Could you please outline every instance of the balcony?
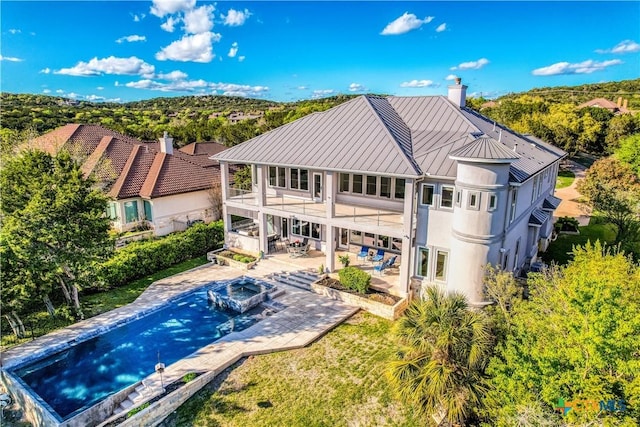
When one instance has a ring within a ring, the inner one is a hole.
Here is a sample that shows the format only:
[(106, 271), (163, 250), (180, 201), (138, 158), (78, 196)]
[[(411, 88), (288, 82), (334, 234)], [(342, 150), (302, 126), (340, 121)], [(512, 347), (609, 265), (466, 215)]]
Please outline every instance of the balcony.
[[(403, 229), (403, 212), (390, 210), (378, 209), (374, 207), (357, 206), (337, 203), (335, 207), (335, 213), (333, 217), (334, 226), (350, 227), (349, 223), (354, 223), (361, 227), (368, 227), (372, 226), (386, 228), (400, 233)], [(325, 202), (318, 202), (308, 199), (281, 195), (277, 196), (266, 196), (265, 211), (279, 216), (288, 217), (298, 215), (321, 218), (326, 218), (327, 207)], [(258, 206), (258, 193), (235, 189), (229, 189), (227, 203), (234, 206), (248, 208)], [(413, 222), (415, 228), (415, 214)]]

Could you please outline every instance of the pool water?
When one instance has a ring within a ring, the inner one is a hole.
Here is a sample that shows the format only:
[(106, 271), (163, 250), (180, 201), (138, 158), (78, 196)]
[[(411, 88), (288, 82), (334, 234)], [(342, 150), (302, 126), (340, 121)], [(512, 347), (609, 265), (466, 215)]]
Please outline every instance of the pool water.
[(139, 319), (129, 322), (101, 335), (13, 371), (58, 414), (62, 420), (66, 420), (109, 395), (142, 380), (153, 372), (158, 359), (167, 366), (183, 358), (218, 339), (226, 333), (247, 327), (255, 321), (249, 316), (239, 316), (234, 319), (235, 313), (221, 311), (210, 306), (207, 301), (206, 291), (202, 290), (178, 299), (169, 305)]

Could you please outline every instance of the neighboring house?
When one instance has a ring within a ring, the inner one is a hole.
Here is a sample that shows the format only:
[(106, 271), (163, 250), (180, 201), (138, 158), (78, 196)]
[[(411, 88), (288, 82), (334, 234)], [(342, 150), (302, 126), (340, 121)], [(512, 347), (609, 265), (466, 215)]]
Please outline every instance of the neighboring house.
[(53, 153), (64, 147), (84, 160), (83, 171), (87, 174), (94, 172), (108, 195), (112, 198), (108, 208), (108, 213), (117, 231), (125, 231), (143, 226), (151, 226), (157, 236), (184, 229), (194, 220), (210, 221), (216, 219), (216, 210), (212, 201), (211, 188), (220, 182), (220, 169), (218, 163), (208, 158), (227, 148), (217, 143), (200, 143), (188, 145), (179, 150), (174, 150), (171, 138), (166, 135), (157, 142), (144, 142), (96, 125), (69, 124), (41, 136), (32, 141), (32, 145)]
[[(483, 268), (489, 263), (517, 273), (537, 259), (538, 250), (545, 250), (553, 232), (552, 213), (561, 201), (553, 196), (559, 162), (567, 153), (535, 138), (518, 134), (465, 107), (466, 87), (459, 82), (449, 87), (448, 96), (402, 97), (361, 96), (324, 112), (311, 114), (213, 156), (221, 165), (226, 245), (268, 253), (270, 236), (279, 235), (293, 239), (308, 238), (314, 248), (326, 252), (326, 268), (334, 270), (336, 249), (358, 252), (362, 245), (400, 255), (399, 286), (389, 291), (404, 296), (424, 283), (434, 283), (465, 293), (472, 304), (483, 304)], [(230, 187), (229, 167), (236, 164), (251, 164), (253, 185), (249, 192)]]
[(595, 108), (603, 108), (608, 110), (615, 114), (626, 114), (631, 112), (627, 109), (628, 104), (628, 100), (621, 97), (619, 97), (617, 103), (603, 98), (596, 98), (579, 105), (578, 108), (594, 107)]

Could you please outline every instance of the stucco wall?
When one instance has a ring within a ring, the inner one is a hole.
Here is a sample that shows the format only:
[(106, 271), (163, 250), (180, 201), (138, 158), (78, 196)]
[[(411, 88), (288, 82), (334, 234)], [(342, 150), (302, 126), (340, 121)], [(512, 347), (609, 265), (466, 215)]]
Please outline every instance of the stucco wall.
[(175, 231), (173, 221), (187, 222), (189, 220), (201, 219), (207, 222), (214, 219), (210, 216), (212, 205), (208, 190), (193, 192), (153, 199), (151, 201), (152, 207), (153, 223), (156, 231), (156, 235), (164, 235)]

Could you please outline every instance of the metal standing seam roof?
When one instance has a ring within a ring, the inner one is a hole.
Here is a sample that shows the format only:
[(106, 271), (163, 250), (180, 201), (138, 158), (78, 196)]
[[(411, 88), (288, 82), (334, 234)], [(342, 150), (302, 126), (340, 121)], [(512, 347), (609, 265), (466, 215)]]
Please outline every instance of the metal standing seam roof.
[(498, 163), (511, 162), (521, 157), (512, 150), (510, 150), (504, 145), (490, 137), (484, 135), (451, 152), (450, 156), (455, 159), (475, 159), (485, 161), (492, 161)]
[(543, 203), (542, 209), (547, 210), (553, 210), (557, 209), (560, 204), (562, 200), (562, 199), (559, 198), (552, 195), (547, 195)]
[[(543, 142), (514, 132), (467, 108), (457, 108), (444, 96), (414, 97), (383, 97), (363, 95), (324, 112), (309, 115), (240, 144), (212, 157), (212, 159), (235, 163), (248, 163), (379, 174), (414, 176), (421, 174), (455, 178), (457, 161), (451, 155), (480, 156), (488, 160), (513, 159), (509, 178), (514, 182), (522, 182), (565, 155), (564, 151)], [(485, 140), (477, 141), (484, 134)]]
[(540, 227), (548, 220), (550, 216), (549, 212), (546, 211), (541, 209), (534, 209), (530, 216), (528, 225), (538, 227)]

